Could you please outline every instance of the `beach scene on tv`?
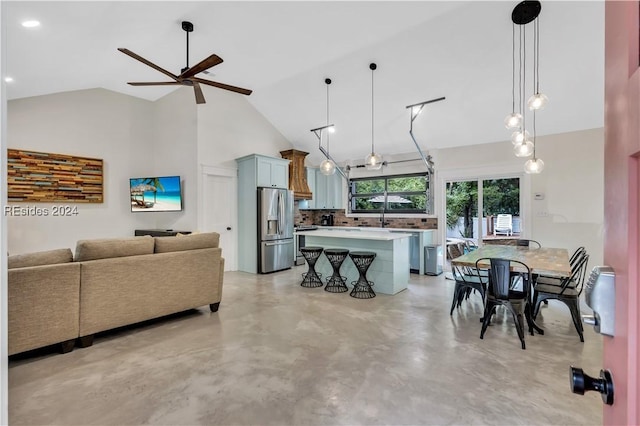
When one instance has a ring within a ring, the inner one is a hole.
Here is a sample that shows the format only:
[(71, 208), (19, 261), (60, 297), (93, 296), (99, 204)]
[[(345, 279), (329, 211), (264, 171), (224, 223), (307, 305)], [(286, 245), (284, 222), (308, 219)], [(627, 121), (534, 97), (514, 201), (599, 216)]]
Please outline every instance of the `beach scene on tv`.
[(181, 211), (182, 207), (180, 183), (180, 176), (172, 176), (170, 177), (156, 177), (138, 178), (130, 179), (131, 212), (136, 212)]

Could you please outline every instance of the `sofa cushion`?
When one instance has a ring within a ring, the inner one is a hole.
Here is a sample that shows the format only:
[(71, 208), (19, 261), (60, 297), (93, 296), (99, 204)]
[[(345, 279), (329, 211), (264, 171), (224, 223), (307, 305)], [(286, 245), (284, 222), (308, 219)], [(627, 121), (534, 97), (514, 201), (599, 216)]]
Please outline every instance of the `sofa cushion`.
[(17, 255), (8, 256), (8, 269), (27, 267), (45, 265), (73, 262), (73, 258), (72, 251), (68, 248), (64, 249), (60, 249)]
[(161, 253), (172, 252), (190, 250), (208, 248), (217, 248), (219, 243), (219, 234), (214, 232), (208, 233), (194, 234), (171, 237), (155, 237), (155, 253)]
[(154, 241), (152, 236), (145, 236), (111, 239), (79, 240), (76, 246), (75, 261), (83, 261), (139, 255), (152, 254), (154, 249)]

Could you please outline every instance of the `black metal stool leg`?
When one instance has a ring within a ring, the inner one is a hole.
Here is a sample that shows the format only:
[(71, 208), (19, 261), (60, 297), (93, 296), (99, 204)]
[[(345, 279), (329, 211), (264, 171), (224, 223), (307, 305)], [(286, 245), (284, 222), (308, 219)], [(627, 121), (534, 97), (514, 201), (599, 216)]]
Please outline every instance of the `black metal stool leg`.
[(321, 278), (321, 274), (318, 274), (315, 270), (315, 265), (317, 260), (323, 252), (323, 247), (305, 247), (300, 249), (301, 252), (308, 264), (308, 271), (302, 274), (303, 279), (301, 283), (302, 287), (310, 288), (314, 288), (321, 287), (324, 285)]
[(349, 254), (349, 250), (343, 249), (326, 249), (324, 252), (332, 267), (333, 271), (332, 275), (327, 278), (327, 284), (325, 287), (325, 291), (336, 293), (340, 293), (348, 291), (348, 287), (346, 285), (346, 277), (340, 276), (340, 267)]
[(350, 255), (359, 273), (359, 277), (357, 281), (352, 281), (353, 288), (349, 296), (360, 299), (369, 299), (375, 297), (376, 294), (371, 287), (375, 283), (366, 279), (366, 273), (376, 256), (376, 253), (370, 252), (351, 252)]

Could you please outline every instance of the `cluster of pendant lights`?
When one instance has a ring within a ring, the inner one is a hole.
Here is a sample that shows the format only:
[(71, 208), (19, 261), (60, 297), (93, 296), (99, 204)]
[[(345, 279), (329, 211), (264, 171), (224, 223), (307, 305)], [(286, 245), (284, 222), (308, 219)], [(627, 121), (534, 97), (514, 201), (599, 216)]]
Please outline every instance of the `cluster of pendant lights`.
[[(330, 134), (335, 132), (335, 128), (333, 124), (329, 124), (329, 85), (332, 83), (330, 78), (325, 79), (326, 89), (326, 125), (320, 128), (312, 129), (318, 138), (320, 146), (320, 150), (324, 153), (326, 158), (320, 164), (320, 172), (325, 175), (333, 175), (336, 171), (336, 163), (331, 159), (329, 151), (329, 142)], [(365, 157), (365, 166), (367, 170), (379, 170), (383, 165), (383, 157), (375, 152), (374, 139), (374, 82), (373, 73), (377, 68), (376, 63), (372, 63), (368, 66), (371, 71), (371, 153)], [(322, 149), (322, 134), (326, 132), (326, 153)]]
[[(541, 173), (544, 168), (544, 162), (536, 156), (536, 111), (541, 110), (546, 106), (548, 99), (539, 89), (539, 22), (538, 17), (542, 7), (538, 0), (521, 2), (513, 9), (512, 16), (513, 25), (512, 30), (513, 41), (512, 50), (512, 113), (505, 118), (505, 127), (513, 131), (511, 138), (514, 148), (514, 152), (517, 157), (532, 157), (526, 162), (524, 167), (526, 173), (534, 174)], [(533, 80), (534, 94), (529, 97), (526, 106), (532, 113), (532, 135), (526, 128), (527, 124), (524, 103), (526, 87), (526, 61), (527, 57), (526, 48), (526, 30), (525, 25), (533, 21)], [(518, 81), (518, 92), (516, 97), (516, 77)], [(518, 25), (518, 38), (516, 34), (516, 25)], [(518, 49), (516, 49), (516, 37), (518, 40)]]

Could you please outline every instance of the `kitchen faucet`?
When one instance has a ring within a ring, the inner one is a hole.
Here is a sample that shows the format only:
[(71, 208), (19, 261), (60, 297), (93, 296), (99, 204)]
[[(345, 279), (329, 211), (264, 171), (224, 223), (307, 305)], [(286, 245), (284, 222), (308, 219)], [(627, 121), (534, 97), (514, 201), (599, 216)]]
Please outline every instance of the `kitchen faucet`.
[(381, 227), (384, 228), (387, 223), (385, 221), (385, 209), (384, 205), (381, 209), (381, 217), (380, 219), (381, 223)]

